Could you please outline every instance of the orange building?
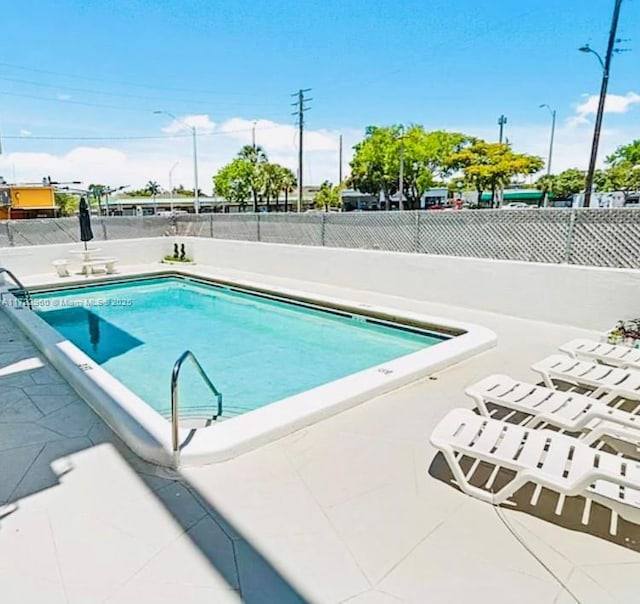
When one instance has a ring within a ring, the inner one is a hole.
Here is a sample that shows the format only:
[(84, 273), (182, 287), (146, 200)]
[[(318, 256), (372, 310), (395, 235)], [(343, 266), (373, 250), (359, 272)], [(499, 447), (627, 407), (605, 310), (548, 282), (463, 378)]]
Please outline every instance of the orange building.
[(54, 189), (50, 186), (34, 185), (5, 185), (0, 187), (0, 220), (56, 217), (59, 213), (55, 203)]

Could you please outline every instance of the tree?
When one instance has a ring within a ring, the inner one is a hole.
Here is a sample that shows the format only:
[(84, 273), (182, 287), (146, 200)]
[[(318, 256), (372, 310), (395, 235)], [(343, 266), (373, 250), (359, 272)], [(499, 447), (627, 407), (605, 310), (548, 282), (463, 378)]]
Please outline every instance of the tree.
[(243, 211), (247, 204), (247, 200), (250, 196), (252, 192), (251, 188), (252, 166), (245, 160), (238, 157), (218, 171), (213, 179), (214, 183), (214, 190), (215, 194), (221, 196), (229, 202), (239, 204), (240, 209)]
[(314, 203), (316, 207), (324, 207), (325, 212), (328, 212), (330, 207), (339, 207), (341, 202), (340, 197), (340, 186), (334, 186), (330, 181), (324, 181), (320, 187), (319, 191), (315, 194)]
[(270, 199), (276, 199), (276, 212), (278, 209), (279, 195), (283, 187), (283, 175), (282, 168), (279, 164), (267, 163), (260, 167), (262, 168), (263, 183), (263, 194), (266, 201), (267, 211), (270, 211)]
[(491, 207), (495, 206), (495, 192), (498, 187), (508, 184), (511, 178), (517, 175), (535, 173), (543, 167), (544, 163), (541, 157), (514, 153), (509, 145), (500, 143), (489, 143), (480, 139), (476, 139), (469, 145), (451, 157), (452, 166), (457, 166), (461, 168), (468, 183), (476, 189), (479, 204), (484, 190), (491, 190)]
[(107, 188), (105, 185), (97, 184), (89, 184), (88, 190), (89, 196), (94, 198), (97, 202), (98, 207), (100, 216), (103, 212), (102, 207), (102, 196), (105, 195)]
[(285, 200), (284, 211), (288, 213), (288, 198), (289, 194), (296, 190), (297, 184), (297, 180), (292, 170), (285, 167), (281, 167), (282, 175), (282, 191), (284, 191), (285, 196)]
[(244, 145), (238, 154), (238, 158), (244, 161), (249, 165), (251, 169), (249, 177), (249, 183), (253, 200), (253, 211), (258, 212), (258, 198), (264, 188), (264, 172), (263, 167), (268, 161), (266, 153), (261, 146)]
[(154, 206), (154, 213), (157, 213), (157, 208), (156, 197), (159, 192), (160, 194), (160, 186), (157, 182), (153, 181), (149, 181), (145, 188), (152, 197)]
[(55, 192), (54, 196), (56, 205), (59, 209), (61, 216), (69, 216), (74, 215), (77, 211), (79, 202), (78, 198), (74, 195), (67, 193)]
[(390, 199), (399, 189), (400, 157), (403, 164), (403, 186), (402, 197), (406, 199), (410, 208), (416, 208), (425, 192), (433, 185), (436, 178), (442, 179), (450, 175), (457, 167), (452, 158), (471, 142), (471, 138), (461, 133), (438, 131), (427, 132), (421, 125), (411, 125), (406, 130), (400, 125), (385, 127), (369, 126), (366, 131), (365, 139), (354, 147), (355, 153), (351, 164), (351, 177), (348, 184), (362, 192), (377, 195), (381, 193), (384, 197), (386, 208), (389, 209)]
[(397, 191), (399, 174), (399, 147), (398, 140), (401, 133), (401, 126), (382, 127), (368, 126), (365, 133), (365, 139), (354, 146), (354, 156), (350, 163), (351, 171), (350, 186), (364, 193), (375, 195), (382, 193), (384, 197), (386, 209), (390, 208), (390, 197)]
[(640, 166), (640, 139), (636, 139), (632, 143), (618, 147), (615, 152), (606, 158), (606, 163), (612, 166), (618, 165), (622, 163), (626, 163), (632, 166)]
[(570, 199), (573, 195), (584, 191), (585, 181), (585, 172), (577, 169), (568, 169), (556, 175), (543, 175), (536, 183), (536, 188), (543, 191), (545, 195), (548, 194), (552, 196), (556, 199)]

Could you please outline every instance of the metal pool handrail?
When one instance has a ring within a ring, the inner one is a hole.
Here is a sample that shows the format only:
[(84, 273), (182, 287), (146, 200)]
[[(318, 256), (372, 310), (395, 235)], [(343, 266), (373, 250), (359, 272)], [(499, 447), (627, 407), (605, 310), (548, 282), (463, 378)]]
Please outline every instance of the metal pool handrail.
[(31, 296), (29, 292), (21, 282), (14, 274), (13, 272), (8, 269), (4, 267), (0, 267), (0, 273), (7, 273), (18, 287), (19, 287), (24, 296), (27, 305), (29, 309), (32, 309), (32, 301)]
[(222, 413), (222, 395), (211, 381), (195, 356), (190, 350), (186, 350), (176, 361), (173, 368), (171, 382), (171, 408), (172, 430), (172, 445), (174, 453), (179, 451), (179, 421), (178, 410), (179, 404), (178, 383), (179, 373), (183, 363), (188, 358), (190, 358), (198, 370), (201, 376), (209, 388), (215, 396), (217, 400), (217, 413), (214, 417), (216, 420)]

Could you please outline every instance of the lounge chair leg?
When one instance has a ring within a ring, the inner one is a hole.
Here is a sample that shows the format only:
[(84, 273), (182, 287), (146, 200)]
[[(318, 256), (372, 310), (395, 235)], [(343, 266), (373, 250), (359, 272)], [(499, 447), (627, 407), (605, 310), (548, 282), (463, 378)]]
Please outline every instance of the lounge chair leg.
[(617, 533), (618, 521), (618, 514), (613, 510), (611, 510), (610, 525), (609, 531), (611, 535), (616, 535)]

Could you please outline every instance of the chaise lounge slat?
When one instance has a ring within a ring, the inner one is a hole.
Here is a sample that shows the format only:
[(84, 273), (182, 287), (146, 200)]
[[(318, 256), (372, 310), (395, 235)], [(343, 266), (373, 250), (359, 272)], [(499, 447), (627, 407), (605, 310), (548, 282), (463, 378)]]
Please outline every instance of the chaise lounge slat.
[(575, 339), (559, 347), (559, 350), (569, 355), (574, 358), (579, 358), (622, 368), (640, 369), (640, 349), (621, 345), (617, 345), (586, 339)]

